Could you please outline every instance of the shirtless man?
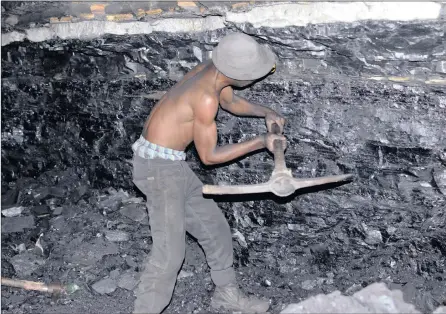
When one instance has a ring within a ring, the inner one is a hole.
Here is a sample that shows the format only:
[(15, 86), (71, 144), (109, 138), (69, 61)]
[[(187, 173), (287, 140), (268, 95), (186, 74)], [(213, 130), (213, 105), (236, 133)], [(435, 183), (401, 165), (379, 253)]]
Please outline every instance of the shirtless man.
[(134, 313), (161, 313), (170, 302), (178, 274), (185, 256), (185, 235), (186, 231), (196, 238), (204, 250), (213, 281), (216, 286), (211, 304), (212, 308), (254, 313), (266, 312), (269, 307), (269, 301), (248, 297), (239, 290), (233, 266), (233, 251), (231, 231), (224, 215), (213, 200), (204, 198), (202, 194), (202, 183), (185, 162), (185, 149), (193, 141), (202, 162), (207, 165), (221, 164), (235, 159), (251, 152), (266, 148), (273, 151), (273, 141), (277, 139), (285, 141), (285, 136), (268, 133), (240, 143), (217, 146), (217, 130), (215, 119), (219, 106), (235, 115), (265, 118), (269, 133), (275, 121), (279, 126), (282, 134), (285, 121), (283, 117), (267, 107), (253, 104), (234, 94), (231, 86), (245, 87), (275, 71), (275, 56), (269, 48), (260, 45), (248, 35), (233, 33), (223, 38), (213, 52), (212, 60), (198, 65), (160, 99), (145, 123), (141, 137), (133, 144), (133, 182), (147, 197), (147, 205), (153, 245), (140, 280), (136, 295)]

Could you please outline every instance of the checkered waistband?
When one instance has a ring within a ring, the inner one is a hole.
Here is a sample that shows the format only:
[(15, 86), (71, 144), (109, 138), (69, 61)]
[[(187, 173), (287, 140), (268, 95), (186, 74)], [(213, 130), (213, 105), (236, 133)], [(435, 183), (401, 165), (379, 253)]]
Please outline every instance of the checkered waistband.
[(186, 156), (185, 152), (163, 147), (159, 145), (152, 143), (148, 141), (141, 135), (139, 139), (132, 145), (132, 149), (134, 153), (143, 158), (147, 159), (151, 159), (158, 158), (171, 160), (175, 161), (176, 160), (185, 160)]

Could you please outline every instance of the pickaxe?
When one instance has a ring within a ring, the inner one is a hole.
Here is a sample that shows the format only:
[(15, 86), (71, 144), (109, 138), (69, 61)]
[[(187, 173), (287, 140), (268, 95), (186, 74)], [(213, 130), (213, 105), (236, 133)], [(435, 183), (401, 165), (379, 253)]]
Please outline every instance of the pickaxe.
[[(279, 140), (274, 140), (274, 160), (275, 166), (271, 176), (268, 182), (259, 184), (247, 185), (224, 186), (220, 185), (204, 185), (202, 190), (204, 194), (222, 195), (225, 194), (250, 194), (271, 192), (280, 197), (285, 197), (291, 195), (297, 190), (308, 187), (316, 186), (343, 181), (353, 178), (351, 174), (331, 176), (311, 178), (301, 179), (293, 178), (291, 170), (286, 167), (284, 155), (284, 147), (283, 142)], [(274, 122), (272, 129), (274, 133), (279, 134), (280, 132), (280, 127)]]
[(6, 278), (1, 276), (1, 285), (19, 288), (22, 288), (26, 290), (31, 290), (45, 292), (55, 295), (68, 294), (72, 294), (80, 288), (75, 284), (62, 285), (60, 284), (46, 284), (42, 282), (38, 282), (22, 280)]

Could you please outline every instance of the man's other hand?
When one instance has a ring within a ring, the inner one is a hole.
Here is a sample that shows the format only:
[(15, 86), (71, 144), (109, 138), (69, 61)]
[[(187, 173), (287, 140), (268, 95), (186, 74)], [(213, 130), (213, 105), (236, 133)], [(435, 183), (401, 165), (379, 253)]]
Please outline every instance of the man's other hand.
[(274, 152), (274, 141), (277, 140), (281, 141), (282, 142), (281, 144), (284, 151), (286, 148), (286, 140), (285, 136), (272, 133), (267, 133), (265, 136), (265, 145), (268, 150), (272, 152)]
[(283, 130), (285, 122), (285, 118), (277, 113), (273, 111), (270, 112), (265, 115), (266, 126), (267, 125), (268, 132), (273, 133), (272, 126), (275, 123), (277, 123), (280, 129), (280, 133), (283, 133)]

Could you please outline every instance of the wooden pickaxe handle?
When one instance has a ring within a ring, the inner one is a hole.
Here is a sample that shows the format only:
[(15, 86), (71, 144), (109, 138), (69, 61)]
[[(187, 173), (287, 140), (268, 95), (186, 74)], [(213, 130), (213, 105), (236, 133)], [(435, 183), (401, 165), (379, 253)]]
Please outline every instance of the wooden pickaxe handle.
[[(284, 153), (285, 149), (284, 148), (285, 146), (282, 140), (275, 140), (273, 144), (274, 146), (274, 152), (273, 150), (275, 167), (274, 170), (275, 172), (279, 172), (283, 171), (287, 169), (285, 161)], [(280, 134), (280, 128), (278, 124), (273, 122), (272, 127), (272, 132), (276, 134)]]
[(49, 285), (42, 282), (38, 282), (22, 280), (13, 279), (2, 277), (1, 278), (1, 285), (3, 285), (13, 287), (22, 288), (26, 290), (32, 290), (59, 294), (57, 293), (62, 293), (64, 292), (64, 288), (62, 285), (58, 284), (49, 284)]

